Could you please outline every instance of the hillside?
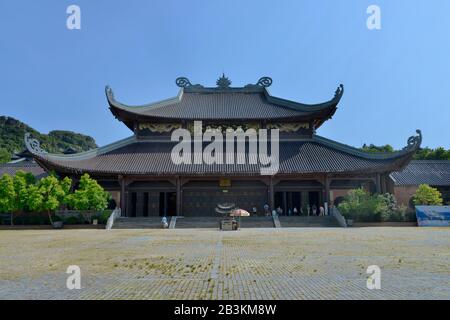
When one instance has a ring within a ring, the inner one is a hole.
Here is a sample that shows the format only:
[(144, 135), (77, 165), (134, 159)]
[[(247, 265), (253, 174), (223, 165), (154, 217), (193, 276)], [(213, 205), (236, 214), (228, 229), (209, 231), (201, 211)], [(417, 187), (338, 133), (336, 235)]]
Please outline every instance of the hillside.
[(10, 157), (13, 153), (21, 151), (25, 148), (24, 141), (25, 132), (30, 132), (34, 138), (36, 138), (41, 142), (41, 146), (47, 151), (53, 153), (61, 153), (70, 148), (77, 151), (84, 151), (98, 147), (97, 146), (95, 140), (89, 136), (69, 131), (57, 130), (52, 131), (47, 134), (43, 134), (24, 123), (11, 117), (4, 116), (0, 116), (0, 162), (6, 162), (8, 157)]

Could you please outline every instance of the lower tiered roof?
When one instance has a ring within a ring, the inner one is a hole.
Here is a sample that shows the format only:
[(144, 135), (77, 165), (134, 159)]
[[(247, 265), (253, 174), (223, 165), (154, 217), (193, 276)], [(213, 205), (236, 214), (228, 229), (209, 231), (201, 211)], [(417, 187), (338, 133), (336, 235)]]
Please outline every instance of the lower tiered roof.
[[(260, 175), (261, 164), (249, 164), (247, 152), (245, 164), (187, 164), (175, 165), (171, 159), (171, 152), (176, 142), (140, 140), (134, 136), (100, 148), (78, 154), (64, 155), (49, 154), (40, 148), (38, 142), (27, 135), (26, 140), (27, 147), (41, 166), (48, 170), (54, 170), (59, 172), (79, 174), (87, 172), (92, 174), (135, 175)], [(419, 135), (408, 139), (408, 146), (400, 151), (392, 153), (368, 153), (346, 145), (315, 135), (310, 138), (291, 140), (281, 140), (279, 146), (279, 167), (278, 174), (314, 174), (318, 173), (355, 174), (381, 173), (401, 170), (408, 164), (421, 142), (421, 135), (418, 129)]]

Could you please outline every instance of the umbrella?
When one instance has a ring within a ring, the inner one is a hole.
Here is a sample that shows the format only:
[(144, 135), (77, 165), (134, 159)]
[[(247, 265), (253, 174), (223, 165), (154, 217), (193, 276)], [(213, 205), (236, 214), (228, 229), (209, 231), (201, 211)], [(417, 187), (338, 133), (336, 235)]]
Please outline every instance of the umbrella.
[(230, 216), (237, 217), (251, 216), (249, 215), (251, 214), (247, 211), (243, 209), (234, 209), (233, 211), (232, 209)]

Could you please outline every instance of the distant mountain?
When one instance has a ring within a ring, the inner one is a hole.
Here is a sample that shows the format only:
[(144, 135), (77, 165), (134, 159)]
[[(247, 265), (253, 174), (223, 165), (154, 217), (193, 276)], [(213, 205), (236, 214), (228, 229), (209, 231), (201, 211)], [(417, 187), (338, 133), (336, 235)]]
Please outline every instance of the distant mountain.
[(78, 152), (90, 150), (97, 147), (95, 140), (89, 136), (69, 131), (57, 130), (52, 131), (47, 134), (43, 134), (24, 123), (11, 117), (4, 116), (0, 116), (0, 162), (6, 162), (9, 154), (9, 157), (16, 152), (20, 152), (25, 148), (24, 141), (24, 136), (26, 132), (31, 133), (33, 137), (37, 139), (41, 142), (41, 146), (47, 151), (53, 153), (62, 153), (66, 150), (73, 150)]

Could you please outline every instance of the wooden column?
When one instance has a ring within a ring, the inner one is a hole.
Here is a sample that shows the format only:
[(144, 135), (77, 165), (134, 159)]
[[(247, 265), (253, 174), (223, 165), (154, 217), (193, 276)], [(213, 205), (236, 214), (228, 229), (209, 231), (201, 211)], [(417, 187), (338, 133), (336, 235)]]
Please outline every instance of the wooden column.
[(274, 185), (273, 178), (271, 175), (269, 183), (269, 203), (270, 211), (274, 210), (275, 209), (274, 206), (275, 205), (274, 200)]
[(182, 211), (182, 195), (181, 182), (180, 177), (177, 177), (176, 182), (176, 214), (177, 216), (181, 216), (182, 214), (181, 209)]
[(376, 183), (375, 181), (376, 187), (376, 191), (377, 193), (381, 193), (381, 178), (379, 173), (377, 173), (376, 176)]
[(329, 207), (331, 199), (330, 198), (330, 183), (331, 183), (328, 175), (326, 175), (324, 181), (324, 202), (327, 202)]
[(120, 202), (121, 214), (122, 216), (126, 216), (126, 204), (125, 185), (125, 179), (121, 174), (118, 178), (120, 186)]

